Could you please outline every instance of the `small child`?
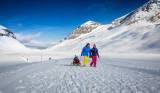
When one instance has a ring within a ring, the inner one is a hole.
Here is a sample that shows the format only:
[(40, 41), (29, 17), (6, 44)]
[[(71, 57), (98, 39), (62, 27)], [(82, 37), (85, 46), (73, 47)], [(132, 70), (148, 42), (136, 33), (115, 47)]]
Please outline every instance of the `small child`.
[(74, 59), (73, 60), (73, 65), (75, 65), (80, 66), (81, 64), (79, 59), (78, 56), (75, 55)]

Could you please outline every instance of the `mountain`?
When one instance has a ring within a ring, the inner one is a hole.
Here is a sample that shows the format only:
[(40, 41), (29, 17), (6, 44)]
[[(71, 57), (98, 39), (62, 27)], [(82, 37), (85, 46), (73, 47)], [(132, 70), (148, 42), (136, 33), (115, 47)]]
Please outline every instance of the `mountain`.
[(67, 39), (74, 39), (78, 37), (83, 34), (89, 33), (90, 32), (94, 29), (101, 25), (102, 24), (92, 21), (88, 21), (84, 23), (77, 28), (71, 33), (70, 33), (68, 37), (64, 38)]
[(156, 23), (154, 24), (160, 23), (160, 0), (151, 0), (145, 4), (141, 7), (136, 10), (132, 11), (133, 12), (129, 13), (126, 15), (114, 20), (112, 23), (112, 24), (116, 25), (120, 25), (124, 24), (128, 25), (139, 22), (145, 22), (143, 23), (147, 22)]
[[(80, 55), (81, 50), (85, 45), (85, 44), (89, 42), (92, 46), (95, 42), (96, 43), (98, 48), (99, 48), (100, 54), (106, 55), (104, 54), (119, 53), (132, 53), (136, 54), (141, 53), (149, 54), (147, 53), (159, 54), (160, 52), (160, 42), (159, 44), (160, 38), (160, 21), (159, 14), (160, 8), (158, 8), (159, 6), (159, 0), (152, 0), (147, 3), (141, 7), (134, 11), (126, 15), (115, 20), (110, 24), (103, 25), (99, 25), (99, 26), (88, 33), (81, 35), (78, 37), (73, 39), (69, 39), (64, 41), (63, 42), (45, 50), (47, 54), (53, 54), (54, 56), (61, 57), (71, 57), (75, 55), (76, 54)], [(155, 22), (151, 19), (153, 19), (156, 18)]]
[(0, 52), (1, 50), (0, 54), (10, 54), (15, 53), (13, 54), (20, 53), (26, 53), (31, 52), (31, 49), (30, 49), (26, 47), (21, 43), (17, 40), (13, 32), (12, 32), (5, 27), (4, 26), (0, 26)]
[(13, 32), (12, 32), (8, 29), (5, 27), (0, 25), (0, 36), (6, 36), (11, 37), (15, 39), (16, 39), (16, 37)]

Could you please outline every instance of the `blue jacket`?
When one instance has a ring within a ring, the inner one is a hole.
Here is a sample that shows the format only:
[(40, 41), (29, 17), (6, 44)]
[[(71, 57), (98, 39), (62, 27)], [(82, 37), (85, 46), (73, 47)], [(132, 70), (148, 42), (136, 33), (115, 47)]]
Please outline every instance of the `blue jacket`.
[(82, 49), (81, 56), (89, 56), (90, 54), (90, 47), (85, 47)]

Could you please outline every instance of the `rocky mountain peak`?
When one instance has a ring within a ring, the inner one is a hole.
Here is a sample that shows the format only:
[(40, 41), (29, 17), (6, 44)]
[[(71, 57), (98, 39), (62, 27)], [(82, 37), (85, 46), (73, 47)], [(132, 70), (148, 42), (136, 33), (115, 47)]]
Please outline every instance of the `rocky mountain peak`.
[(78, 37), (82, 34), (85, 34), (90, 32), (94, 29), (101, 25), (100, 23), (93, 21), (88, 21), (84, 23), (78, 27), (71, 33), (70, 33), (68, 37), (64, 38), (67, 39), (73, 39)]
[(16, 39), (16, 37), (13, 32), (12, 32), (8, 29), (5, 27), (0, 25), (0, 36), (6, 36), (11, 37), (15, 39)]
[(112, 22), (113, 25), (120, 25), (124, 24), (128, 25), (138, 22), (148, 22), (158, 24), (160, 24), (160, 0), (151, 0), (149, 1), (141, 7), (131, 12), (124, 16), (117, 19)]

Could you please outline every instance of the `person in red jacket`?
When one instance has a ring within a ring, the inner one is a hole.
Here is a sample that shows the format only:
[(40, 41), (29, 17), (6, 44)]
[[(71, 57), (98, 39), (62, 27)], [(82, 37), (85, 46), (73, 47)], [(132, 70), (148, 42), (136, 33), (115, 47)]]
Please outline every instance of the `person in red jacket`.
[(92, 66), (96, 67), (97, 60), (97, 56), (99, 59), (99, 55), (97, 47), (96, 49), (96, 44), (94, 44), (92, 49), (90, 51), (90, 57), (92, 58), (92, 62), (90, 64), (91, 68)]
[(81, 65), (80, 61), (78, 57), (78, 56), (75, 55), (74, 59), (73, 60), (73, 65)]

